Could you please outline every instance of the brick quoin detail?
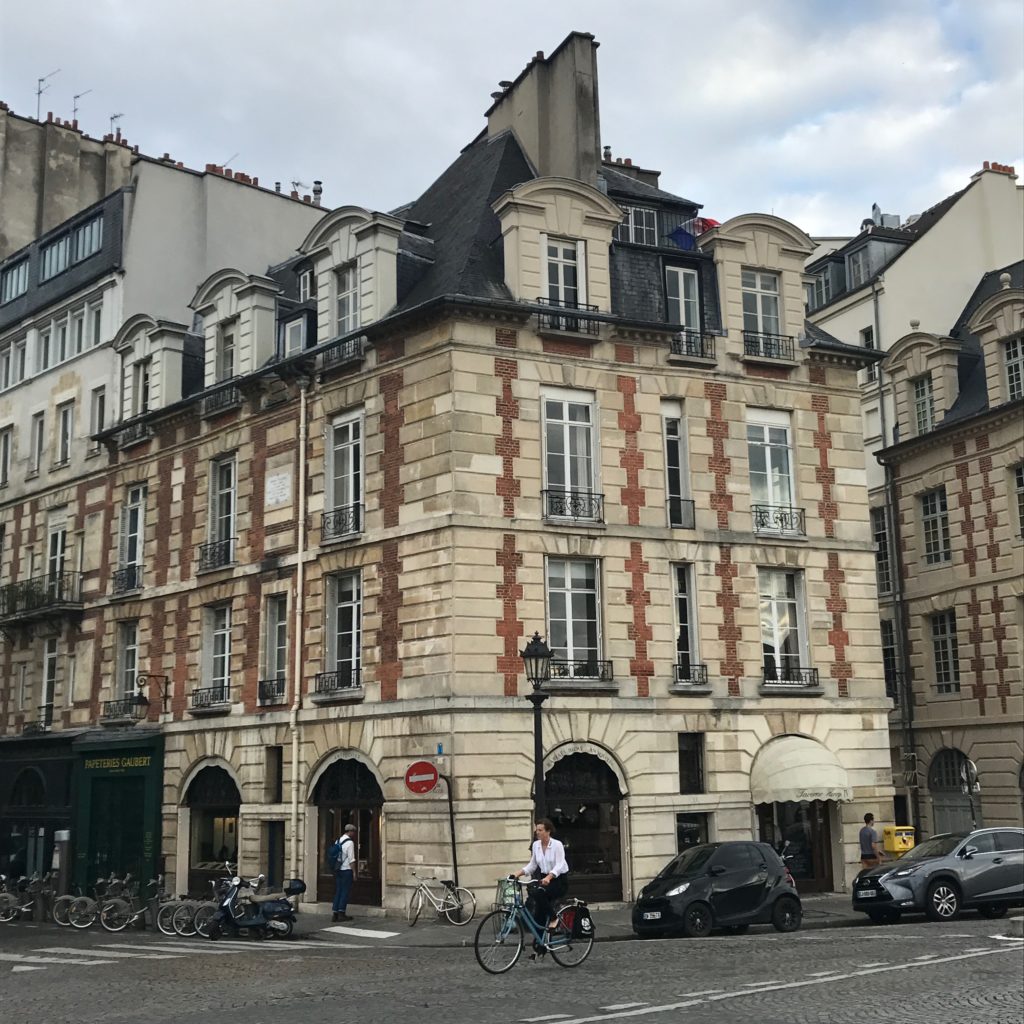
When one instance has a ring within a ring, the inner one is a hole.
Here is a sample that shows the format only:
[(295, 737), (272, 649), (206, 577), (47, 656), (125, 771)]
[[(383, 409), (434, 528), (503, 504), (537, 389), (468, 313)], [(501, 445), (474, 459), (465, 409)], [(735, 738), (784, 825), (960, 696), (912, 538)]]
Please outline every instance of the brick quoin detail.
[(962, 440), (954, 442), (952, 446), (952, 452), (955, 458), (963, 458), (966, 454), (966, 443)]
[(636, 361), (636, 353), (634, 348), (630, 345), (616, 344), (614, 350), (614, 358), (616, 362), (632, 364)]
[(818, 452), (819, 463), (815, 471), (815, 477), (822, 490), (822, 497), (818, 505), (819, 518), (823, 521), (826, 538), (835, 538), (835, 523), (838, 513), (838, 508), (833, 493), (833, 487), (835, 480), (835, 470), (829, 466), (829, 452), (832, 447), (832, 435), (827, 426), (826, 418), (830, 409), (828, 396), (823, 395), (812, 395), (812, 409), (817, 417), (817, 428), (813, 435), (813, 443)]
[(514, 460), (520, 453), (520, 443), (514, 436), (514, 421), (520, 418), (520, 405), (513, 396), (512, 381), (518, 378), (518, 365), (516, 360), (496, 357), (494, 361), (494, 376), (501, 381), (502, 393), (496, 400), (496, 412), (501, 418), (501, 435), (495, 438), (495, 452), (502, 458), (502, 472), (495, 482), (496, 493), (503, 499), (503, 515), (508, 518), (515, 518), (515, 499), (521, 495), (521, 482), (515, 477)]
[(382, 560), (377, 564), (380, 583), (379, 607), (380, 623), (377, 636), (380, 659), (377, 669), (377, 678), (381, 685), (381, 701), (396, 701), (398, 696), (397, 687), (398, 680), (403, 674), (403, 668), (398, 651), (401, 634), (399, 611), (403, 603), (403, 596), (400, 587), (401, 561), (398, 555), (398, 539), (384, 541), (382, 548)]
[(969, 463), (965, 461), (955, 464), (955, 474), (960, 484), (959, 499), (958, 503), (963, 512), (963, 535), (965, 543), (964, 562), (968, 568), (969, 577), (975, 577), (977, 573), (977, 565), (978, 555), (974, 540), (974, 528), (972, 512), (972, 498), (969, 481), (970, 471)]
[(250, 562), (261, 560), (264, 553), (264, 511), (266, 460), (268, 455), (266, 443), (267, 425), (256, 422), (250, 426), (250, 438), (253, 455), (250, 461), (251, 490), (250, 495), (250, 528), (247, 532), (247, 538)]
[(518, 601), (523, 597), (523, 587), (518, 581), (518, 568), (522, 565), (523, 557), (516, 549), (516, 539), (514, 534), (504, 534), (502, 547), (496, 554), (496, 564), (503, 569), (502, 582), (496, 585), (497, 596), (502, 600), (503, 616), (496, 621), (496, 634), (504, 640), (504, 650), (497, 660), (497, 669), (503, 676), (505, 696), (516, 696), (518, 692), (518, 677), (521, 667), (521, 660), (519, 656), (519, 642), (524, 633), (524, 627), (518, 616)]
[(650, 593), (645, 587), (645, 574), (650, 571), (650, 564), (644, 560), (642, 542), (635, 541), (630, 544), (630, 556), (625, 562), (625, 567), (631, 578), (630, 586), (626, 593), (627, 604), (633, 609), (633, 621), (627, 626), (627, 636), (634, 641), (635, 655), (629, 662), (630, 672), (637, 682), (637, 697), (650, 697), (650, 680), (654, 672), (654, 666), (648, 655), (648, 644), (653, 638), (653, 631), (646, 620), (646, 609), (651, 603)]
[(188, 699), (186, 688), (188, 680), (188, 662), (191, 633), (189, 627), (189, 596), (183, 593), (178, 599), (175, 618), (174, 663), (172, 678), (172, 688), (171, 711), (173, 720), (179, 721), (183, 718)]
[(620, 452), (619, 465), (626, 470), (626, 486), (622, 488), (620, 502), (627, 510), (629, 526), (636, 526), (640, 525), (640, 509), (646, 505), (645, 489), (640, 486), (640, 470), (644, 468), (645, 460), (643, 453), (639, 451), (638, 436), (641, 420), (635, 406), (635, 396), (638, 385), (634, 377), (618, 376), (617, 381), (617, 389), (623, 396), (624, 409), (618, 414), (618, 427), (625, 432), (625, 443)]
[[(242, 652), (242, 684), (240, 697), (247, 712), (253, 712), (258, 707), (258, 682), (260, 667), (261, 653), (259, 644), (251, 642), (243, 645)], [(259, 576), (249, 576), (244, 598), (245, 620), (243, 635), (253, 638), (259, 637), (259, 632), (261, 609), (261, 585)]]
[(176, 547), (181, 547), (182, 536), (173, 536), (170, 519), (170, 512), (172, 501), (173, 457), (164, 456), (157, 461), (157, 478), (156, 509), (157, 515), (155, 539), (154, 584), (159, 587), (166, 585), (168, 576), (170, 561), (170, 546), (173, 538)]
[(842, 698), (849, 697), (849, 682), (852, 675), (852, 668), (846, 657), (846, 649), (850, 642), (849, 634), (844, 627), (844, 615), (847, 610), (847, 602), (843, 595), (846, 576), (845, 571), (840, 568), (838, 552), (829, 552), (828, 557), (828, 567), (823, 576), (829, 587), (829, 597), (826, 601), (826, 608), (832, 615), (832, 628), (828, 634), (828, 640), (835, 654), (832, 673), (838, 684), (838, 696)]
[(740, 630), (736, 622), (736, 610), (739, 605), (739, 598), (734, 589), (734, 581), (738, 574), (738, 568), (732, 560), (731, 546), (723, 545), (721, 549), (721, 557), (715, 566), (715, 573), (721, 581), (720, 591), (716, 596), (716, 603), (723, 611), (723, 622), (718, 628), (718, 637), (725, 645), (725, 658), (720, 661), (720, 672), (727, 679), (729, 696), (740, 696), (740, 679), (743, 674), (743, 665), (738, 658), (738, 644), (740, 637)]
[(998, 673), (997, 694), (1000, 700), (1000, 709), (1003, 714), (1008, 714), (1007, 699), (1010, 693), (1010, 685), (1004, 676), (1009, 662), (1004, 648), (1007, 632), (1006, 628), (1002, 621), (1003, 601), (999, 594), (998, 587), (994, 587), (991, 606), (995, 622), (992, 633), (996, 646), (995, 667)]
[(593, 352), (590, 344), (586, 342), (567, 339), (542, 339), (542, 346), (544, 353), (569, 356), (576, 358), (593, 358)]
[(405, 342), (404, 338), (393, 338), (377, 342), (375, 346), (379, 365), (402, 358), (405, 354)]
[[(165, 675), (164, 665), (167, 648), (165, 598), (156, 598), (152, 601), (150, 642), (146, 664), (150, 673), (159, 676)], [(151, 681), (146, 695), (150, 703), (147, 714), (148, 720), (157, 721), (163, 709), (163, 689), (157, 681)]]
[(790, 376), (791, 368), (787, 367), (773, 367), (753, 365), (744, 365), (744, 372), (747, 376), (775, 380), (787, 380)]
[(196, 470), (197, 452), (194, 448), (183, 452), (183, 469), (182, 506), (180, 530), (180, 578), (182, 582), (190, 578), (192, 563), (196, 553), (193, 543), (193, 533), (196, 517), (196, 499), (198, 488), (198, 482)]
[(725, 456), (724, 440), (729, 437), (729, 424), (723, 417), (722, 404), (726, 396), (726, 388), (723, 383), (707, 381), (704, 386), (704, 393), (709, 402), (709, 414), (706, 424), (707, 435), (712, 441), (712, 453), (708, 463), (709, 471), (714, 474), (715, 486), (710, 501), (712, 509), (716, 511), (718, 528), (727, 529), (729, 525), (729, 513), (733, 507), (733, 498), (728, 492), (728, 479), (731, 472), (731, 460)]
[(383, 474), (383, 486), (379, 500), (385, 528), (399, 526), (399, 509), (404, 501), (404, 488), (401, 482), (401, 468), (404, 463), (404, 453), (400, 434), (404, 421), (404, 413), (399, 404), (399, 395), (403, 382), (403, 373), (395, 372), (381, 378), (381, 391), (384, 401), (381, 428), (383, 439), (383, 448), (381, 459)]
[(827, 385), (827, 373), (825, 368), (821, 366), (810, 366), (808, 371), (810, 383), (816, 385)]
[(513, 348), (518, 348), (518, 330), (509, 328), (495, 328), (495, 344), (500, 347)]
[(970, 665), (975, 678), (972, 688), (974, 698), (978, 701), (980, 715), (985, 716), (986, 712), (985, 701), (988, 689), (985, 679), (984, 667), (985, 661), (982, 651), (982, 645), (984, 638), (980, 623), (981, 611), (981, 603), (978, 598), (977, 588), (971, 588), (970, 599), (966, 609), (970, 624), (968, 632), (968, 641), (973, 649)]
[[(991, 483), (990, 476), (993, 466), (992, 456), (985, 454), (979, 460), (979, 464), (983, 477), (982, 496), (985, 506), (985, 513), (984, 524), (988, 535), (986, 553), (990, 561), (991, 570), (993, 574), (998, 572), (997, 560), (1000, 552), (1000, 546), (995, 537), (995, 530), (998, 523), (998, 517), (993, 508), (993, 500), (995, 496), (995, 490)], [(979, 454), (989, 449), (989, 440), (988, 435), (982, 435), (976, 439), (976, 450)]]

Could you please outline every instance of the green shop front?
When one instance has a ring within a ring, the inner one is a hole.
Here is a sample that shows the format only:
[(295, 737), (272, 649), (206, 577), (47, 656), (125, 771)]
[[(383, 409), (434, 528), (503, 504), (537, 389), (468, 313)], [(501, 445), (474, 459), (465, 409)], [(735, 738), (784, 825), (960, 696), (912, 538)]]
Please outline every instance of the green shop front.
[(112, 736), (108, 733), (82, 736), (73, 743), (75, 786), (75, 822), (72, 835), (74, 855), (73, 879), (78, 885), (89, 886), (99, 877), (129, 873), (144, 884), (162, 869), (161, 816), (163, 764), (163, 736), (127, 730), (123, 736)]

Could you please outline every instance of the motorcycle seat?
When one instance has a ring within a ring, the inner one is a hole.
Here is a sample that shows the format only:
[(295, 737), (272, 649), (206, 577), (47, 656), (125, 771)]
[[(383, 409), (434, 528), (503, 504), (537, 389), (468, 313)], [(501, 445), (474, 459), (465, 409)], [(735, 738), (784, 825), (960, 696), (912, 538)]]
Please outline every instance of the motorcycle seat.
[(249, 897), (250, 902), (258, 904), (274, 901), (283, 900), (287, 898), (283, 892), (276, 892), (278, 893), (260, 894), (258, 895), (254, 894)]

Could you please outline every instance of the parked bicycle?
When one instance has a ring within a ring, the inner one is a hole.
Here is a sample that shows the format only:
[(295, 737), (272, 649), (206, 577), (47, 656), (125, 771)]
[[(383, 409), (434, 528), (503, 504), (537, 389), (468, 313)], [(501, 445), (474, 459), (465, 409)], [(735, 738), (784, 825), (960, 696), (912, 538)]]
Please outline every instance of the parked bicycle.
[(163, 876), (151, 880), (147, 885), (147, 893), (145, 898), (140, 900), (138, 883), (127, 886), (121, 896), (103, 899), (98, 919), (105, 930), (112, 932), (122, 932), (128, 925), (145, 918), (147, 912), (152, 913), (155, 904), (163, 898)]
[(538, 922), (523, 900), (523, 890), (541, 885), (537, 880), (522, 881), (510, 876), (498, 882), (496, 909), (482, 919), (477, 930), (474, 942), (475, 956), (481, 967), (490, 974), (505, 973), (516, 964), (523, 950), (525, 930), (532, 936), (534, 956), (539, 958), (550, 952), (553, 960), (562, 967), (577, 967), (590, 955), (594, 942), (594, 926), (585, 902), (577, 899), (570, 900), (556, 910), (553, 924), (549, 929), (549, 921)]
[(55, 923), (63, 927), (70, 927), (69, 913), (72, 903), (77, 899), (85, 895), (81, 887), (76, 885), (71, 892), (57, 897), (53, 902), (51, 909), (51, 915)]
[[(408, 922), (410, 927), (415, 925), (421, 914), (425, 904), (429, 901), (439, 917), (443, 915), (453, 925), (461, 926), (469, 923), (476, 914), (476, 897), (468, 888), (456, 886), (453, 880), (440, 880), (435, 877), (419, 878), (413, 870), (412, 874), (418, 883), (411, 893), (408, 906)], [(439, 881), (443, 891), (438, 895), (429, 888), (426, 881)]]
[(125, 882), (130, 882), (131, 876), (126, 874), (125, 879), (119, 881), (113, 873), (108, 879), (98, 879), (93, 888), (92, 896), (87, 895), (78, 897), (71, 902), (68, 911), (68, 919), (71, 926), (77, 929), (83, 930), (89, 928), (97, 918), (103, 900), (121, 895)]
[(37, 873), (30, 879), (24, 876), (9, 885), (6, 876), (0, 876), (4, 883), (3, 899), (0, 903), (0, 923), (10, 923), (30, 912), (39, 901), (51, 893), (49, 882), (50, 874), (46, 873), (41, 878)]

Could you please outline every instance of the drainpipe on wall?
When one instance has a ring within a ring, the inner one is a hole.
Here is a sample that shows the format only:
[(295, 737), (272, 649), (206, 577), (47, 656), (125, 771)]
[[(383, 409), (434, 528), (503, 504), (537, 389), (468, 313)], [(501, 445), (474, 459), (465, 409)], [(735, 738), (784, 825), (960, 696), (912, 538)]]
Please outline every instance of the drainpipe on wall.
[(296, 586), (294, 607), (293, 654), (293, 698), (289, 719), (289, 727), (291, 734), (291, 802), (290, 831), (290, 877), (299, 877), (299, 799), (300, 793), (299, 762), (300, 744), (297, 718), (302, 699), (302, 646), (304, 607), (304, 567), (307, 544), (306, 513), (306, 457), (307, 435), (307, 401), (310, 382), (307, 378), (300, 380), (299, 454), (297, 478), (298, 510)]

